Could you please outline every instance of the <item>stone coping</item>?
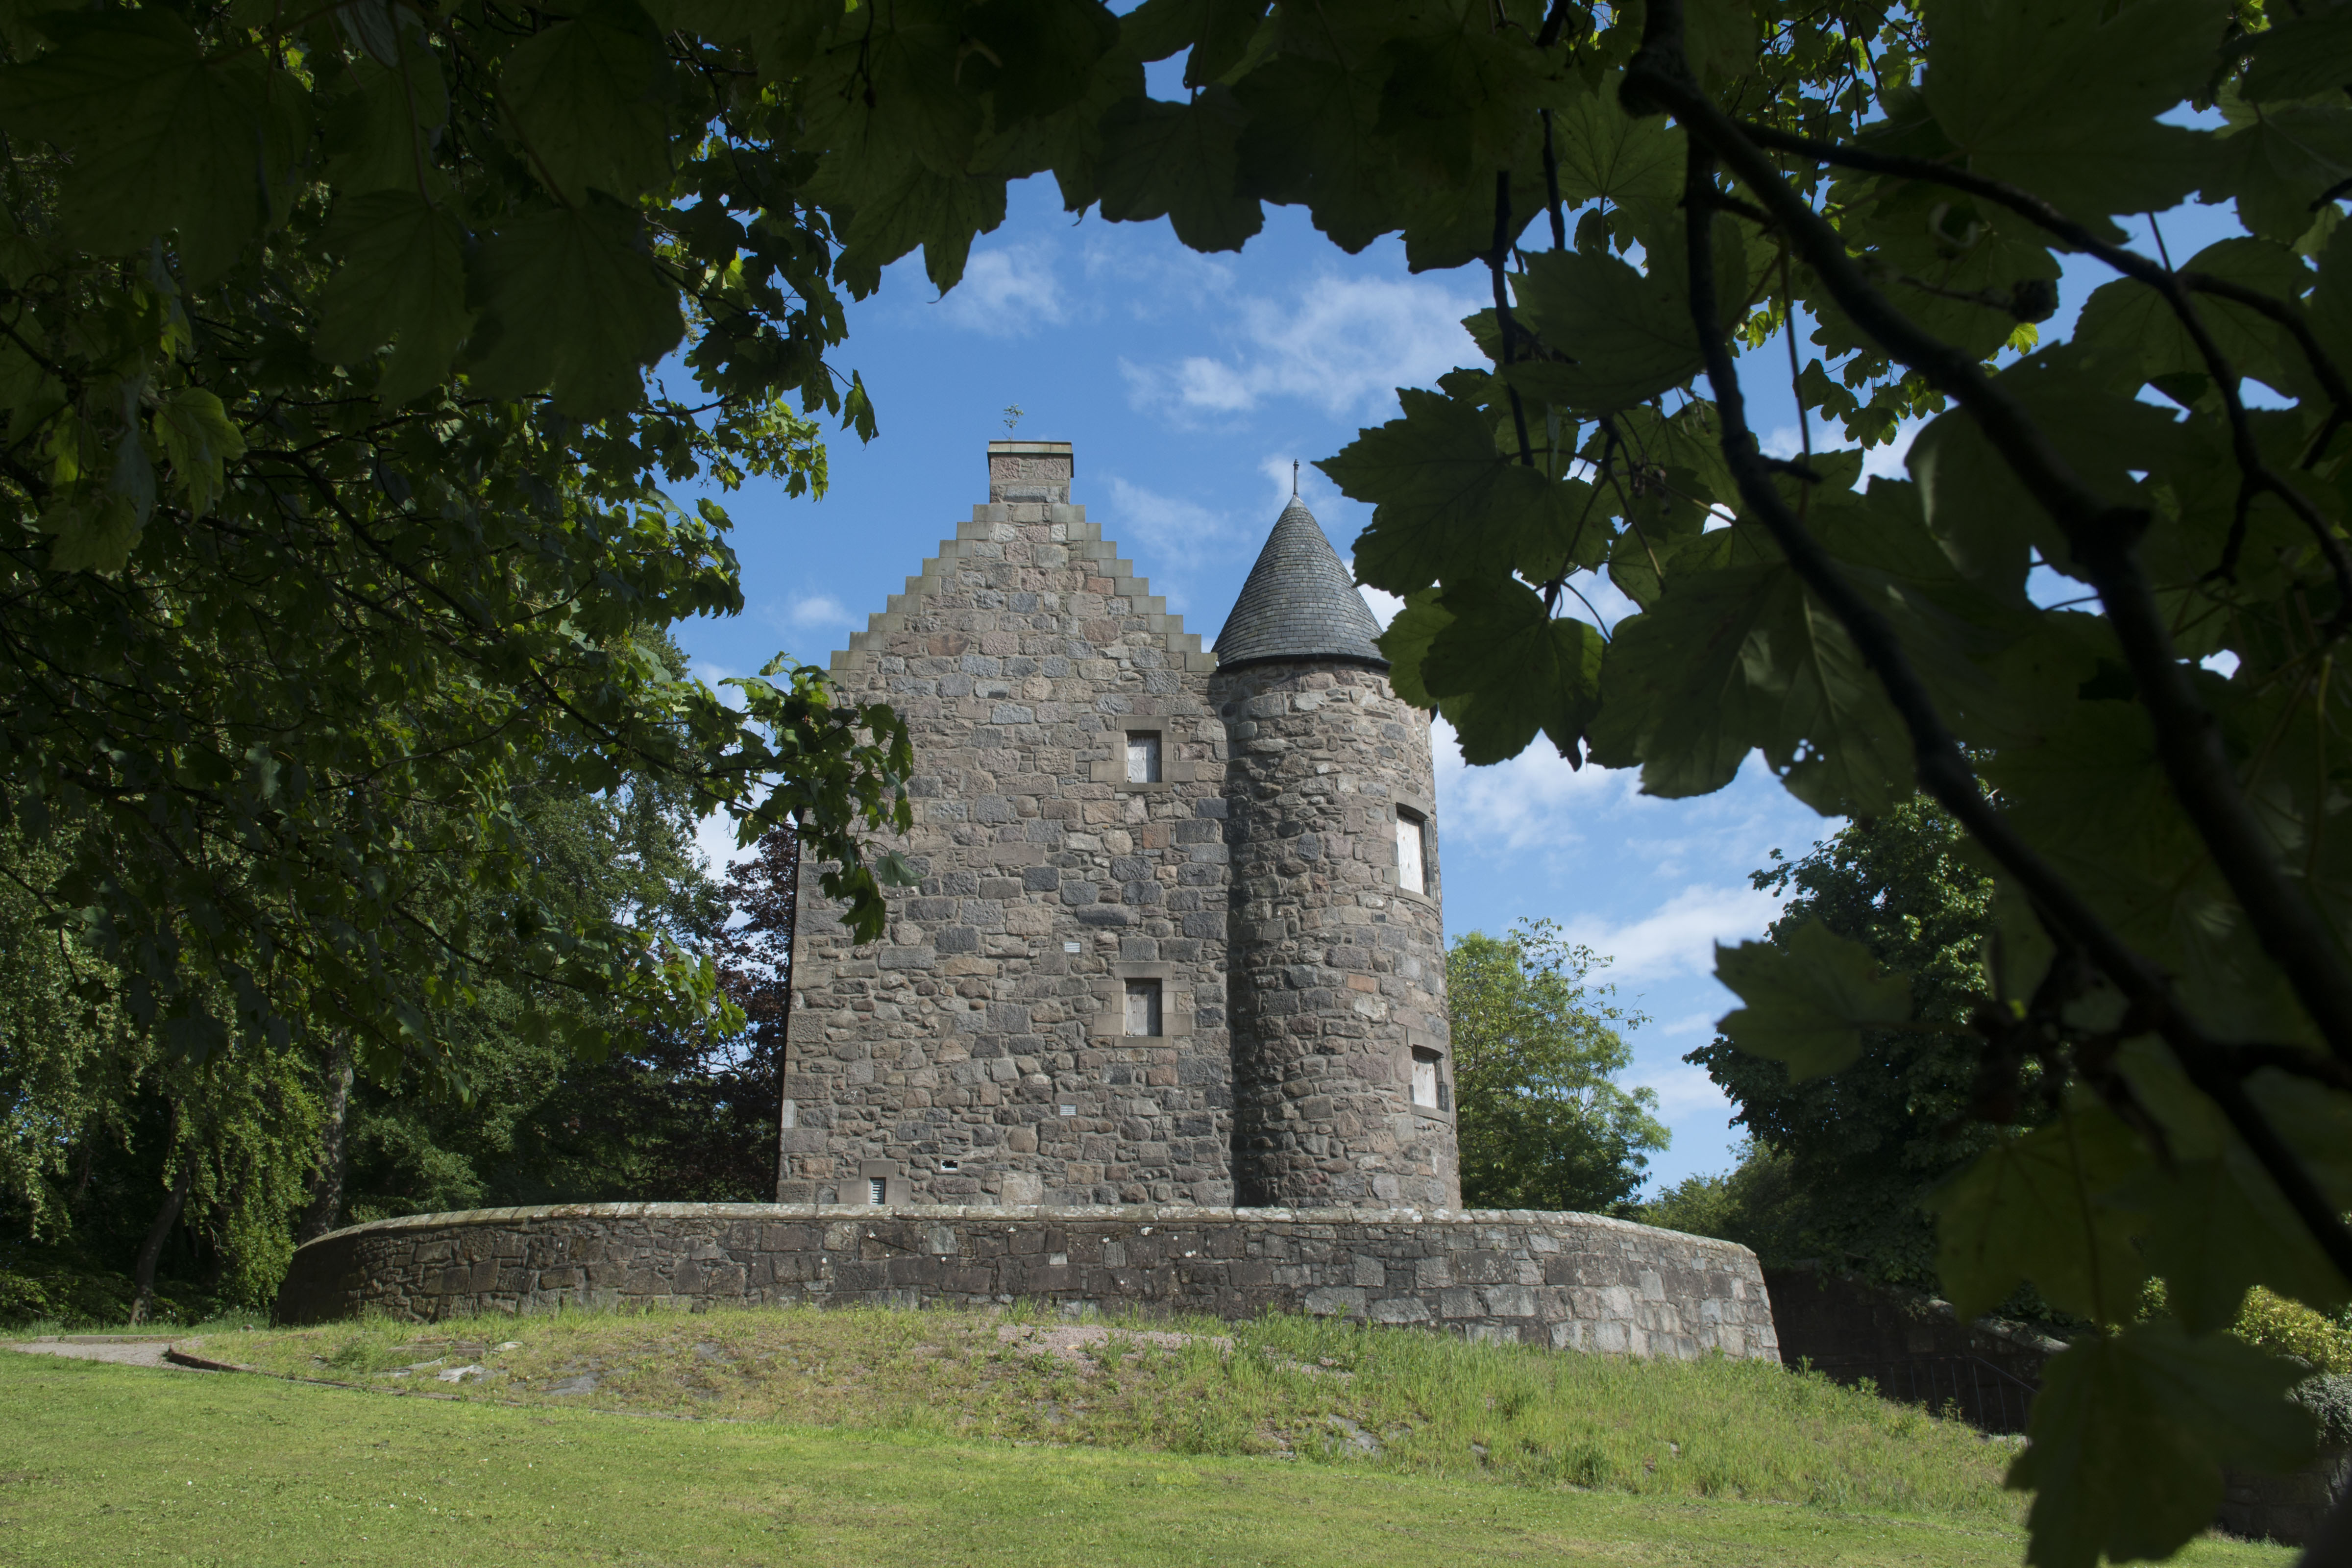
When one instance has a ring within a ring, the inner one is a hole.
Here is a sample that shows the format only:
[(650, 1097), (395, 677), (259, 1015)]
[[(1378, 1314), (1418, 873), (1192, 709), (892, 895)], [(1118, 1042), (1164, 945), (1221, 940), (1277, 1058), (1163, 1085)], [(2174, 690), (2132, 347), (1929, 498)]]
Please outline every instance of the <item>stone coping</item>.
[(365, 1234), (476, 1225), (527, 1223), (535, 1220), (604, 1219), (825, 1220), (966, 1220), (1045, 1223), (1062, 1221), (1345, 1225), (1569, 1225), (1678, 1237), (1705, 1245), (1730, 1247), (1733, 1244), (1599, 1215), (1570, 1211), (1243, 1207), (1207, 1207), (1193, 1205), (987, 1205), (610, 1202), (437, 1212), (389, 1217), (339, 1228), (302, 1244), (304, 1247)]

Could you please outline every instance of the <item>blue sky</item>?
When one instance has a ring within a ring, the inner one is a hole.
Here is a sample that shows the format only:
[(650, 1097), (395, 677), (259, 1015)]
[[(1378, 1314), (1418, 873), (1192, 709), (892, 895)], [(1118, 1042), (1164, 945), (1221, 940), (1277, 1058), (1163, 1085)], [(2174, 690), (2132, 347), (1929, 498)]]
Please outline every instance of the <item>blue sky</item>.
[[(1211, 641), (1288, 492), (1293, 459), (1310, 465), (1396, 413), (1395, 393), (1477, 357), (1458, 321), (1487, 301), (1483, 272), (1411, 276), (1393, 244), (1347, 258), (1292, 211), (1269, 210), (1266, 230), (1237, 255), (1202, 258), (1181, 247), (1162, 225), (1112, 225), (1062, 213), (1049, 183), (1015, 187), (1006, 224), (976, 244), (964, 282), (941, 300), (911, 258), (888, 271), (879, 294), (850, 310), (850, 338), (834, 362), (862, 373), (879, 409), (876, 440), (831, 439), (831, 493), (813, 501), (755, 486), (729, 499), (749, 605), (740, 617), (688, 622), (680, 638), (706, 679), (752, 672), (780, 649), (821, 664), (986, 497), (984, 443), (1005, 436), (1004, 408), (1019, 405), (1018, 437), (1074, 442), (1076, 499), (1188, 626)], [(1713, 943), (1759, 935), (1777, 907), (1747, 882), (1776, 847), (1794, 857), (1832, 829), (1751, 764), (1729, 788), (1687, 802), (1642, 797), (1632, 774), (1571, 769), (1543, 747), (1496, 768), (1466, 769), (1439, 725), (1438, 784), (1448, 937), (1544, 915), (1611, 959), (1621, 999), (1650, 1018), (1628, 1036), (1636, 1058), (1627, 1080), (1654, 1088), (1675, 1143), (1652, 1163), (1654, 1184), (1728, 1166), (1738, 1131), (1705, 1072), (1681, 1061), (1735, 1000), (1711, 978)], [(1302, 491), (1343, 556), (1370, 516), (1307, 466)], [(1757, 377), (1754, 417), (1779, 447), (1796, 447), (1786, 389)], [(2166, 218), (2176, 260), (2224, 229), (2213, 213)], [(2063, 325), (2092, 282), (2070, 268)], [(1596, 601), (1605, 617), (1627, 607), (1604, 591)], [(1895, 472), (1895, 454), (1879, 452), (1873, 470)]]

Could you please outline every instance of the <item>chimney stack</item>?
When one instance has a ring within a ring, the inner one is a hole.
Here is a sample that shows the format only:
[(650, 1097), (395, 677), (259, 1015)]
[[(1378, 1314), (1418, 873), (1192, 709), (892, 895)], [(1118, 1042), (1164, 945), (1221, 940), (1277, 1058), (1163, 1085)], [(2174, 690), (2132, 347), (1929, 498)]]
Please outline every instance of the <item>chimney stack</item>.
[(1027, 502), (1069, 504), (1074, 468), (1073, 447), (1069, 442), (1000, 440), (988, 443), (990, 503)]

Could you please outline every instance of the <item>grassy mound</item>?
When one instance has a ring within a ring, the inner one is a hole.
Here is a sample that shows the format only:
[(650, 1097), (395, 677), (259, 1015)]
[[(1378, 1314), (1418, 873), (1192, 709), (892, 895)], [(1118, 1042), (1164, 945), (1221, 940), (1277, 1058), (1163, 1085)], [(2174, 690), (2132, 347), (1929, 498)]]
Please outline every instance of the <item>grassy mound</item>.
[(1730, 1498), (2014, 1526), (2021, 1500), (2000, 1486), (2011, 1449), (1963, 1426), (1766, 1363), (1634, 1362), (1282, 1316), (1241, 1325), (1207, 1321), (1068, 1325), (1040, 1314), (796, 1309), (619, 1316), (498, 1317), (419, 1327), (373, 1321), (304, 1330), (207, 1335), (202, 1353), (288, 1375), (527, 1405), (794, 1424), (950, 1439), (977, 1438), (1210, 1456), (1270, 1456), (1377, 1470), (1687, 1498)]
[[(1490, 1563), (1601, 1563), (1629, 1568), (2011, 1568), (2023, 1548), (2018, 1530), (1990, 1520), (1665, 1494), (1680, 1455), (1627, 1479), (1650, 1493), (1516, 1484), (1482, 1464), (1477, 1474), (1417, 1474), (1396, 1466), (1399, 1452), (1291, 1440), (1291, 1458), (963, 1440), (908, 1416), (894, 1433), (756, 1420), (672, 1420), (567, 1408), (576, 1395), (500, 1404), (467, 1382), (458, 1399), (391, 1399), (340, 1387), (0, 1354), (0, 1562), (59, 1568), (121, 1568), (127, 1563), (500, 1568), (530, 1563), (729, 1563), (742, 1568), (1483, 1568)], [(604, 1355), (613, 1383), (716, 1365), (693, 1347), (756, 1342), (700, 1335), (711, 1319), (653, 1319), (568, 1342), (579, 1362)], [(811, 1387), (842, 1387), (899, 1361), (864, 1340), (784, 1339), (829, 1368)], [(2284, 1550), (2202, 1539), (2175, 1560), (2183, 1568), (2287, 1568)], [(321, 1348), (346, 1352), (346, 1373), (401, 1340), (345, 1332)], [(1274, 1371), (1298, 1378), (1298, 1412), (1319, 1407), (1332, 1377)], [(1095, 1404), (1113, 1374), (1072, 1368), (1078, 1404)], [(395, 1388), (476, 1361), (457, 1361), (389, 1383)], [(882, 1412), (882, 1405), (832, 1405), (830, 1416)], [(685, 1362), (653, 1337), (680, 1330)], [(1381, 1363), (1357, 1363), (1349, 1396)], [(1528, 1432), (1524, 1416), (1488, 1432)]]

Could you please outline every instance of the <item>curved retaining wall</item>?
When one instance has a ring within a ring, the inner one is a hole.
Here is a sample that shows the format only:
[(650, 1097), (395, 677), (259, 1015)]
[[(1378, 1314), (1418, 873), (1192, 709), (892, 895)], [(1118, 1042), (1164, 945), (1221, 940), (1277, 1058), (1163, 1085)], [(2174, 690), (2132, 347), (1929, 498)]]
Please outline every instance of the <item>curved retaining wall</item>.
[(1762, 1275), (1753, 1253), (1736, 1245), (1583, 1214), (1502, 1211), (1207, 1209), (1186, 1207), (983, 1207), (602, 1204), (414, 1215), (353, 1226), (316, 1239), (297, 1251), (278, 1303), (282, 1320), (303, 1324), (373, 1310), (417, 1321), (473, 1313), (650, 1306), (692, 1309), (792, 1303), (973, 1306), (1048, 1299), (1068, 1310), (1188, 1311), (1241, 1321), (1270, 1310), (1441, 1329), (1470, 1337), (1680, 1359), (1708, 1352), (1777, 1360), (1778, 1343)]

